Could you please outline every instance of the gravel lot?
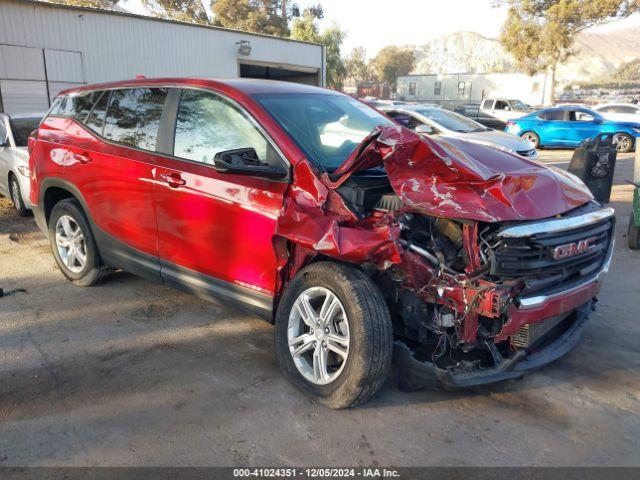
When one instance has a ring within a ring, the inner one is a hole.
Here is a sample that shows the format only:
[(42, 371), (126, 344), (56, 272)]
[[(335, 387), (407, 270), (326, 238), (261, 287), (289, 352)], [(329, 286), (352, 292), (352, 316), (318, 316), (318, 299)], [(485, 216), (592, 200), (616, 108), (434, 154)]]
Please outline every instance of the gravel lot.
[[(220, 303), (210, 303), (124, 273), (115, 274), (101, 286), (85, 289), (70, 285), (57, 270), (47, 242), (31, 218), (19, 219), (6, 199), (0, 199), (0, 284), (6, 295), (0, 299), (0, 466), (33, 465), (59, 466), (240, 465), (386, 465), (407, 466), (438, 465), (640, 465), (640, 253), (627, 250), (625, 236), (633, 189), (623, 181), (632, 176), (633, 156), (619, 157), (612, 203), (618, 211), (617, 244), (613, 267), (601, 292), (598, 312), (594, 313), (579, 347), (562, 360), (518, 382), (460, 392), (424, 391), (408, 394), (398, 391), (390, 380), (375, 400), (355, 410), (332, 411), (316, 404), (290, 386), (278, 372), (272, 341), (273, 327), (258, 318)], [(571, 151), (542, 151), (543, 160), (566, 167)]]

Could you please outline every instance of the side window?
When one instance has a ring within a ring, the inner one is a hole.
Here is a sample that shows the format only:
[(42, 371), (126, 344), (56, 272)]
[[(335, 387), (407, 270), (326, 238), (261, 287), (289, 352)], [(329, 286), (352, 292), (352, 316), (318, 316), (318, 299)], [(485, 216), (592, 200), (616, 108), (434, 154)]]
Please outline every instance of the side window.
[(39, 128), (41, 117), (22, 117), (15, 119), (10, 119), (10, 126), (16, 147), (27, 147), (29, 135), (35, 130)]
[(498, 110), (504, 110), (509, 106), (507, 102), (505, 101), (497, 100), (495, 104), (495, 109)]
[(598, 111), (602, 113), (615, 113), (616, 111), (616, 107), (610, 106), (599, 109)]
[(407, 114), (395, 111), (386, 111), (385, 114), (396, 121), (397, 122), (404, 126), (407, 126), (409, 122), (410, 117)]
[(415, 117), (411, 116), (409, 116), (409, 121), (406, 127), (414, 131), (416, 127), (417, 127), (424, 124), (424, 122)]
[(570, 111), (569, 114), (569, 121), (593, 122), (595, 119), (592, 115), (586, 112), (580, 111)]
[(268, 141), (246, 115), (229, 102), (217, 95), (209, 92), (187, 89), (183, 89), (177, 117), (175, 137), (174, 156), (186, 159), (212, 165), (216, 154), (223, 151), (244, 148), (254, 148), (258, 155), (258, 159), (264, 162), (271, 163), (267, 157), (268, 149)]
[(75, 118), (79, 121), (83, 122), (101, 93), (99, 92), (94, 91), (90, 92), (82, 92), (69, 94), (61, 97), (60, 102), (55, 105), (51, 113), (53, 115), (67, 116)]
[(491, 110), (493, 106), (493, 100), (489, 99), (485, 100), (483, 102), (482, 108), (487, 110)]
[(540, 118), (551, 121), (563, 121), (564, 119), (564, 113), (566, 113), (562, 110), (552, 110), (544, 112), (540, 115)]
[(88, 116), (85, 122), (86, 126), (98, 134), (102, 135), (102, 131), (104, 123), (105, 115), (107, 108), (110, 96), (111, 91), (105, 91), (100, 97), (96, 103), (94, 107)]
[(164, 88), (133, 88), (114, 90), (109, 103), (102, 135), (109, 140), (148, 151), (155, 151), (158, 129), (164, 103), (168, 90)]

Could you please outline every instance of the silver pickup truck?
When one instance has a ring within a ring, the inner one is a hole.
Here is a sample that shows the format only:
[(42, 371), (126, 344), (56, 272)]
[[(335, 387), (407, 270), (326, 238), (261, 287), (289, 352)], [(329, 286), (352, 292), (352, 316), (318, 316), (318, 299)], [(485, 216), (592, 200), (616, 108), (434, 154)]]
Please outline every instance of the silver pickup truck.
[(519, 100), (502, 98), (487, 98), (482, 101), (480, 105), (459, 105), (453, 108), (454, 112), (467, 116), (488, 127), (496, 129), (504, 129), (506, 125), (507, 120), (521, 117), (534, 110)]

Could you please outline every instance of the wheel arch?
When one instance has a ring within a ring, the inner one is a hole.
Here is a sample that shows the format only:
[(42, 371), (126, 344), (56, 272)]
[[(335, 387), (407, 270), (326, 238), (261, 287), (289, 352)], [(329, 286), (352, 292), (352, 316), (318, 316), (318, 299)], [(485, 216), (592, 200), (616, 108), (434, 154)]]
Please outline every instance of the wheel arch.
[(93, 222), (83, 196), (75, 186), (64, 180), (57, 178), (48, 178), (43, 181), (40, 188), (40, 204), (43, 209), (44, 219), (47, 225), (54, 206), (61, 201), (65, 199), (75, 199), (80, 205), (84, 213), (87, 217), (91, 226)]

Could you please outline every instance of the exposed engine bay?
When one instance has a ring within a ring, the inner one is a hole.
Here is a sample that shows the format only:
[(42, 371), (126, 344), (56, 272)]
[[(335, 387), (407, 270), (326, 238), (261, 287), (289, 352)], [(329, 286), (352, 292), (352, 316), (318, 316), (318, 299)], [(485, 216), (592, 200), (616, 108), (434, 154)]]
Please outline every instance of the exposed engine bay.
[[(386, 299), (392, 319), (400, 371), (420, 370), (450, 385), (465, 386), (521, 376), (525, 357), (533, 358), (527, 369), (549, 362), (531, 356), (541, 349), (553, 357), (576, 342), (599, 287), (599, 275), (607, 269), (612, 249), (613, 211), (594, 202), (586, 189), (564, 173), (558, 173), (529, 160), (478, 145), (435, 142), (392, 128), (373, 133), (341, 168), (321, 178), (328, 189), (319, 191), (317, 210), (293, 201), (286, 206), (291, 217), (311, 224), (307, 238), (296, 237), (287, 271), (289, 278), (296, 269), (320, 255), (359, 264), (377, 284)], [(506, 173), (477, 160), (485, 155), (492, 159), (501, 155), (514, 164), (515, 173)], [(402, 382), (408, 388), (421, 387), (420, 375), (404, 374)], [(283, 223), (282, 235), (287, 238), (287, 225)], [(546, 195), (548, 203), (541, 202), (539, 194)]]

